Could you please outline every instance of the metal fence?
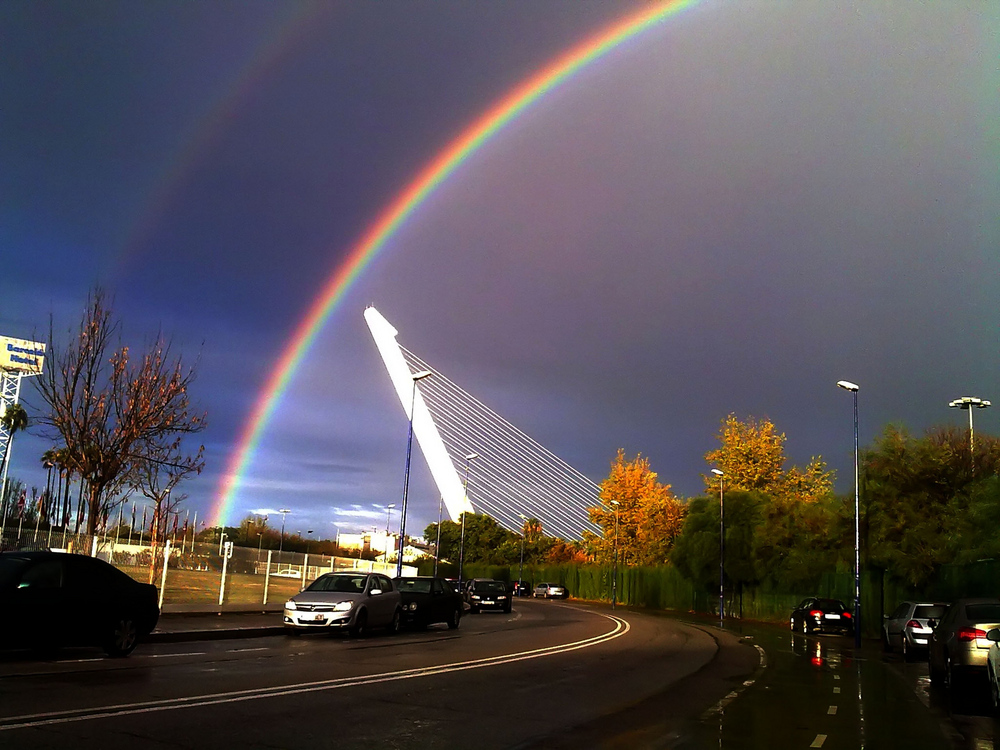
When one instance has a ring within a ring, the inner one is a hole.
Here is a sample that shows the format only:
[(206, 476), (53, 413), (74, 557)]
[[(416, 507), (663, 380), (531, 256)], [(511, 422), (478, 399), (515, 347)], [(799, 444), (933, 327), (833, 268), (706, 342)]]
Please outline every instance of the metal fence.
[[(145, 540), (99, 535), (73, 534), (59, 529), (39, 531), (8, 526), (0, 538), (0, 550), (51, 549), (68, 553), (95, 556), (109, 562), (137, 580), (154, 584), (159, 590), (161, 607), (165, 604), (221, 605), (226, 604), (265, 604), (285, 601), (324, 573), (340, 570), (363, 570), (395, 575), (396, 565), (353, 558), (239, 547), (229, 543), (206, 543), (186, 541), (178, 545), (156, 546)], [(417, 568), (404, 564), (403, 575), (414, 575)]]

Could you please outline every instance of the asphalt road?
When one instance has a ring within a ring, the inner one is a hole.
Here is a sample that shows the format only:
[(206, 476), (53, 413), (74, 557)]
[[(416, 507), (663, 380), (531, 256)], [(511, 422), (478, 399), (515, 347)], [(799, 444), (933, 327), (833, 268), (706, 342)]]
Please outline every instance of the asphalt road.
[(126, 660), (105, 659), (98, 650), (65, 650), (47, 658), (21, 653), (0, 653), (0, 747), (21, 748), (476, 748), (857, 748), (991, 748), (994, 726), (987, 701), (974, 690), (955, 698), (929, 688), (925, 664), (907, 663), (869, 643), (856, 652), (849, 637), (795, 635), (776, 627), (730, 624), (721, 632), (710, 622), (685, 622), (662, 615), (554, 602), (519, 601), (513, 614), (466, 616), (457, 632), (440, 625), (421, 631), (356, 640), (346, 636), (265, 637), (145, 644)]
[[(47, 660), (11, 653), (0, 659), (0, 747), (173, 748), (487, 748), (546, 747), (590, 724), (588, 747), (614, 746), (615, 738), (646, 724), (648, 731), (669, 734), (673, 726), (693, 719), (739, 683), (740, 675), (725, 677), (725, 671), (753, 672), (758, 655), (731, 635), (661, 617), (588, 608), (562, 602), (518, 602), (514, 613), (466, 616), (457, 632), (441, 626), (394, 636), (376, 634), (360, 641), (341, 634), (146, 645), (126, 660), (109, 660), (92, 650), (65, 651)], [(693, 698), (671, 710), (649, 713), (637, 707), (681, 684)], [(633, 720), (623, 727), (620, 718), (631, 715)]]

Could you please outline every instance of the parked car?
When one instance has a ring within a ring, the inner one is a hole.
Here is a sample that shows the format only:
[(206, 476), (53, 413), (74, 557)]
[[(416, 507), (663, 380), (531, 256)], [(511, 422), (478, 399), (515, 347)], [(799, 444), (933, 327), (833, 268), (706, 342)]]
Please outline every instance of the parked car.
[(962, 688), (972, 677), (986, 674), (988, 653), (992, 642), (987, 637), (988, 631), (1000, 627), (1000, 598), (971, 598), (957, 600), (949, 606), (931, 635), (928, 653), (930, 678), (933, 684), (945, 685), (951, 689)]
[(445, 622), (451, 630), (458, 628), (464, 608), (463, 597), (444, 579), (433, 577), (402, 577), (393, 579), (400, 593), (401, 600), (403, 624), (420, 627), (425, 627), (431, 624)]
[(540, 598), (549, 599), (558, 598), (568, 598), (568, 590), (560, 584), (543, 582), (536, 585), (533, 591), (533, 598)]
[(154, 586), (136, 581), (123, 572), (100, 559), (81, 555), (44, 551), (0, 553), (0, 628), (0, 643), (7, 647), (43, 649), (60, 646), (101, 646), (111, 657), (123, 657), (132, 652), (141, 638), (149, 634), (157, 623), (159, 614), (157, 590)]
[(466, 598), (471, 614), (476, 614), (485, 609), (496, 609), (507, 613), (511, 612), (512, 604), (511, 597), (504, 582), (495, 580), (476, 579), (470, 583), (466, 593)]
[(987, 632), (987, 640), (991, 642), (987, 657), (987, 676), (989, 684), (992, 707), (995, 716), (1000, 716), (1000, 628), (993, 628)]
[(531, 583), (523, 580), (518, 580), (511, 583), (511, 592), (513, 596), (521, 597), (522, 596), (531, 596), (533, 591)]
[(355, 571), (326, 573), (284, 604), (283, 622), (287, 633), (294, 635), (302, 632), (346, 630), (355, 637), (366, 636), (371, 628), (385, 628), (391, 633), (397, 632), (400, 626), (402, 612), (400, 594), (388, 577), (382, 574)]
[(932, 629), (930, 622), (938, 623), (949, 605), (941, 602), (922, 602), (904, 601), (890, 614), (886, 616), (883, 625), (883, 645), (886, 651), (892, 651), (899, 647), (905, 660), (909, 660), (917, 652), (926, 653)]
[(792, 612), (790, 618), (790, 626), (793, 631), (800, 631), (804, 633), (840, 633), (849, 635), (854, 633), (853, 615), (841, 600), (815, 597), (809, 597), (801, 602)]
[(299, 569), (291, 567), (280, 567), (271, 575), (276, 577), (300, 579), (303, 573)]

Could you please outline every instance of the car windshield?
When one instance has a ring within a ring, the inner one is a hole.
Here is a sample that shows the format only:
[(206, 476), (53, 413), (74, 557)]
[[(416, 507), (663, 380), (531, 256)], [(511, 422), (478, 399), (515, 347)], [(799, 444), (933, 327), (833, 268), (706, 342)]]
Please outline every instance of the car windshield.
[(815, 604), (819, 609), (830, 612), (843, 612), (847, 609), (843, 602), (839, 600), (825, 599), (818, 599)]
[(995, 604), (991, 603), (967, 605), (965, 608), (967, 617), (970, 622), (1000, 622), (1000, 603)]
[(349, 593), (363, 593), (367, 582), (367, 575), (362, 575), (328, 574), (317, 579), (307, 587), (306, 591), (334, 592)]
[(941, 618), (948, 606), (945, 605), (917, 605), (915, 608), (913, 617), (921, 619)]
[(500, 581), (487, 581), (485, 582), (478, 582), (474, 587), (475, 591), (504, 593), (506, 591), (506, 587), (504, 583)]
[(402, 592), (429, 593), (431, 589), (431, 581), (427, 579), (396, 579), (398, 589)]

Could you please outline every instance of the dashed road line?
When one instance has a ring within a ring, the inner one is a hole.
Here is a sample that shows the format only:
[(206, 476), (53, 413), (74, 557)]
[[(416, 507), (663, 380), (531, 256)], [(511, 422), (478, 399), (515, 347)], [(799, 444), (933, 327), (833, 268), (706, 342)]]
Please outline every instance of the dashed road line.
[(827, 739), (827, 735), (822, 734), (818, 734), (812, 743), (809, 747), (812, 748), (821, 748)]
[(836, 715), (837, 713), (838, 707), (835, 705), (831, 705), (828, 709), (828, 715)]

